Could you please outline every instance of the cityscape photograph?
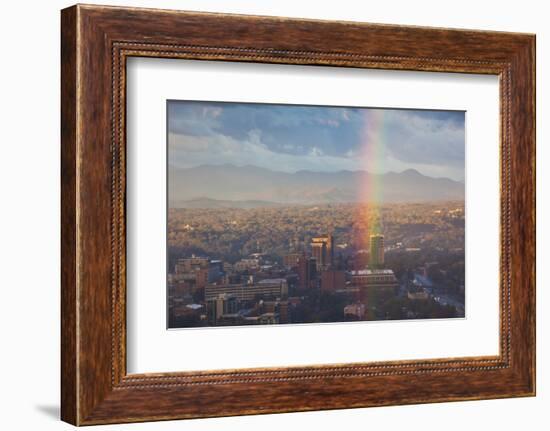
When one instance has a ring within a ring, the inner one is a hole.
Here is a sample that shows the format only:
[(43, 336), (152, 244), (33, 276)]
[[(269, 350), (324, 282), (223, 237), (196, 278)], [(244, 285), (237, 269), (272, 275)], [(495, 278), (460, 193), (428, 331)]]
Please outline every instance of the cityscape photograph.
[(233, 326), (465, 318), (465, 112), (450, 111), (169, 100), (167, 104), (168, 192), (167, 237), (167, 325), (169, 329)]

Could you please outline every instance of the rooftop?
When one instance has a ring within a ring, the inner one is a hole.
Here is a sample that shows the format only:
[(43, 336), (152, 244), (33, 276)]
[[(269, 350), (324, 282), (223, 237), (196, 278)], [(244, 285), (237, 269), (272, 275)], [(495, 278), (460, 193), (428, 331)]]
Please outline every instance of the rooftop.
[(273, 284), (282, 283), (286, 283), (286, 279), (284, 278), (274, 278), (272, 279), (265, 279), (258, 282), (257, 284)]
[(394, 275), (394, 274), (393, 270), (389, 269), (366, 269), (362, 270), (350, 271), (351, 276), (358, 275), (356, 276), (376, 275)]
[(199, 309), (203, 307), (201, 304), (189, 304), (185, 306), (190, 309), (195, 310)]

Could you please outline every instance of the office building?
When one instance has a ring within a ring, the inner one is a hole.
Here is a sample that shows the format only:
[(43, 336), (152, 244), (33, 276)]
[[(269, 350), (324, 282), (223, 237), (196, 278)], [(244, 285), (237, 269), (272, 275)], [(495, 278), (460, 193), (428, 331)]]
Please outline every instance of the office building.
[(286, 298), (288, 295), (288, 286), (285, 279), (275, 279), (273, 280), (265, 280), (256, 284), (249, 285), (245, 284), (227, 285), (207, 285), (205, 288), (205, 300), (208, 301), (218, 298), (221, 294), (234, 295), (238, 301), (252, 301), (261, 298)]
[(209, 281), (209, 272), (208, 268), (202, 268), (196, 271), (195, 272), (195, 285), (196, 289), (201, 289), (205, 287)]
[(188, 273), (203, 268), (208, 268), (210, 262), (209, 258), (205, 257), (198, 257), (194, 255), (191, 257), (178, 259), (175, 266), (175, 273), (178, 274)]
[(352, 260), (352, 266), (354, 270), (360, 270), (367, 269), (369, 262), (369, 251), (367, 250), (362, 249), (358, 251), (357, 251), (353, 257)]
[(298, 261), (302, 255), (301, 253), (290, 253), (283, 256), (283, 265), (287, 268), (293, 268), (297, 266), (298, 265)]
[(260, 260), (257, 258), (244, 258), (235, 263), (234, 266), (235, 271), (239, 271), (240, 272), (256, 270), (260, 268)]
[(346, 283), (345, 276), (345, 271), (341, 270), (326, 270), (321, 272), (321, 289), (326, 291), (340, 289), (344, 288)]
[(277, 309), (279, 317), (279, 323), (289, 323), (290, 321), (289, 311), (288, 300), (283, 300), (285, 301), (279, 301), (278, 304)]
[(392, 289), (398, 287), (398, 282), (392, 269), (365, 269), (367, 270), (352, 271), (350, 272), (351, 284), (353, 287), (380, 288)]
[(334, 243), (333, 236), (329, 234), (311, 238), (311, 245), (312, 255), (316, 260), (318, 270), (332, 267), (334, 262)]
[(313, 282), (316, 278), (317, 270), (317, 263), (315, 258), (308, 257), (303, 254), (298, 260), (298, 275), (299, 287), (303, 289), (308, 288), (312, 286)]
[(370, 267), (374, 269), (378, 268), (382, 268), (384, 265), (384, 236), (380, 234), (370, 235), (370, 242), (369, 253)]
[(207, 317), (210, 324), (214, 325), (221, 319), (223, 315), (228, 314), (235, 314), (238, 310), (238, 300), (237, 296), (233, 294), (222, 293), (215, 296), (213, 296), (207, 299), (206, 303), (207, 305)]

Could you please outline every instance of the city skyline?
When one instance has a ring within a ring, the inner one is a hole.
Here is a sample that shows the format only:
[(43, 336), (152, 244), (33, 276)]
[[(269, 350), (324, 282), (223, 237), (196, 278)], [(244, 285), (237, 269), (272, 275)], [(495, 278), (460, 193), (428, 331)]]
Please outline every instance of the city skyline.
[[(364, 205), (353, 204), (319, 207), (300, 207), (241, 209), (174, 209), (170, 211), (169, 221), (168, 300), (168, 328), (234, 326), (444, 318), (462, 318), (465, 312), (464, 231), (464, 205), (460, 202), (442, 203), (389, 205), (379, 211)], [(385, 223), (382, 227), (378, 221), (383, 213)]]
[(464, 112), (235, 103), (169, 101), (167, 107), (168, 147), (167, 312), (169, 328), (287, 324), (408, 319), (464, 318), (464, 220)]

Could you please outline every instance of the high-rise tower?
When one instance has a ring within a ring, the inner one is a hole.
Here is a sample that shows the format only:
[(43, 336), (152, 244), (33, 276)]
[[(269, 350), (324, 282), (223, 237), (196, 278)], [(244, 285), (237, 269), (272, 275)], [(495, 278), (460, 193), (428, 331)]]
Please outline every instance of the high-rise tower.
[(384, 236), (380, 234), (373, 234), (375, 235), (370, 235), (370, 240), (369, 261), (371, 268), (380, 268), (384, 266)]
[(312, 255), (316, 260), (318, 269), (323, 269), (332, 267), (334, 263), (334, 240), (332, 235), (329, 234), (311, 238), (311, 243)]

